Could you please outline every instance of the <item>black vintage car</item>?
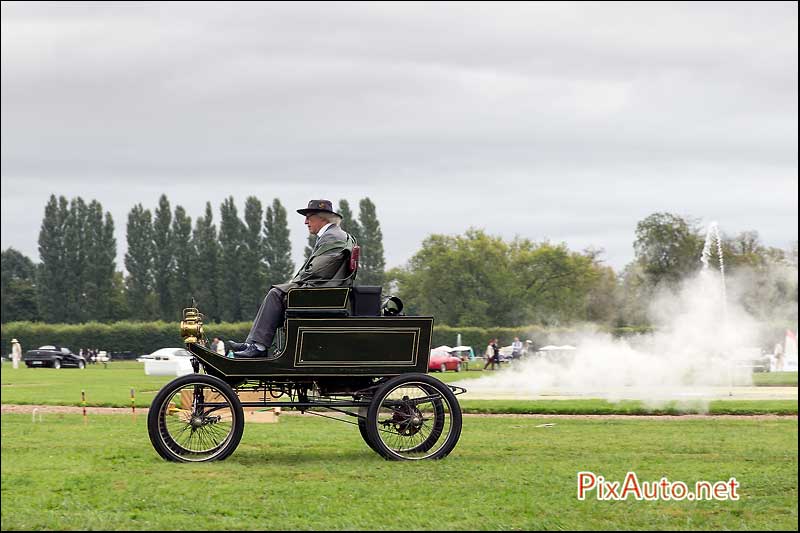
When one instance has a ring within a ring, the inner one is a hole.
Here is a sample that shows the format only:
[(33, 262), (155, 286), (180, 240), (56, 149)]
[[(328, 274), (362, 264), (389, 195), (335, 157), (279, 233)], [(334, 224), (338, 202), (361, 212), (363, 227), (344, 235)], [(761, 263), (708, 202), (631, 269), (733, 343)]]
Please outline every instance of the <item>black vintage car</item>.
[(73, 354), (69, 348), (52, 345), (46, 345), (34, 350), (27, 351), (23, 356), (23, 360), (27, 367), (31, 368), (40, 367), (51, 367), (57, 369), (64, 367), (75, 367), (81, 369), (85, 368), (86, 364), (84, 356)]
[[(427, 375), (433, 322), (433, 316), (403, 316), (401, 301), (393, 297), (382, 301), (378, 286), (350, 286), (293, 289), (288, 292), (286, 316), (277, 336), (276, 352), (268, 358), (235, 359), (210, 350), (202, 322), (202, 315), (196, 307), (185, 309), (181, 330), (187, 350), (191, 352), (194, 373), (179, 377), (164, 386), (153, 400), (148, 415), (148, 432), (154, 448), (166, 461), (195, 462), (222, 460), (232, 454), (243, 436), (244, 409), (280, 407), (323, 416), (323, 411), (337, 413), (337, 418), (357, 426), (365, 443), (378, 454), (390, 460), (440, 459), (451, 453), (459, 439), (462, 425), (461, 409), (455, 396), (466, 391), (462, 388), (449, 385)], [(356, 276), (358, 247), (351, 256), (351, 278)]]

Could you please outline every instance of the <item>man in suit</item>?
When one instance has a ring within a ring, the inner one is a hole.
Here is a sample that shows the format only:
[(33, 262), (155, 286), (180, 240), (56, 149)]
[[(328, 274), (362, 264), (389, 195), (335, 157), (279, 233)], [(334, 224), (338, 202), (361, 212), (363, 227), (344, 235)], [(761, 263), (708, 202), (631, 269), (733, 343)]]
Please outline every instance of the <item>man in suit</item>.
[(353, 282), (348, 276), (349, 256), (355, 242), (351, 236), (339, 227), (342, 217), (332, 209), (332, 203), (327, 200), (310, 200), (307, 208), (296, 211), (305, 217), (305, 223), (310, 233), (317, 236), (317, 241), (309, 257), (292, 279), (286, 283), (272, 286), (260, 307), (245, 343), (228, 341), (229, 348), (234, 351), (234, 357), (266, 357), (277, 328), (284, 319), (286, 293), (292, 288), (307, 287), (331, 287), (344, 286)]

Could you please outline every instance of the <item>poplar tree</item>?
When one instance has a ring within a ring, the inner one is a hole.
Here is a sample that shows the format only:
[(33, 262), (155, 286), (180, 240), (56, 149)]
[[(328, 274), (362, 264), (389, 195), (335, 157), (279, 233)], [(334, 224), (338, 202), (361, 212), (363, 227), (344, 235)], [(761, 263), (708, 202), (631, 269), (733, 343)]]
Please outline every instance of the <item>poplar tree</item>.
[(237, 258), (240, 262), (242, 275), (240, 300), (243, 316), (254, 316), (262, 302), (265, 291), (266, 268), (263, 261), (264, 251), (264, 241), (261, 230), (263, 209), (260, 201), (254, 195), (246, 198), (242, 239), (242, 251)]
[(108, 302), (101, 302), (98, 295), (100, 281), (95, 270), (97, 263), (95, 260), (98, 249), (102, 240), (103, 226), (103, 216), (102, 207), (96, 200), (92, 200), (87, 208), (86, 224), (84, 230), (85, 241), (87, 253), (85, 296), (87, 310), (86, 317), (87, 320), (97, 320), (99, 315), (104, 314), (100, 306)]
[(64, 263), (62, 273), (65, 283), (65, 289), (61, 299), (64, 311), (64, 320), (69, 323), (84, 322), (87, 308), (86, 296), (87, 268), (87, 246), (85, 233), (87, 214), (87, 207), (82, 198), (78, 197), (70, 200), (69, 209), (64, 226)]
[(237, 210), (232, 196), (222, 202), (220, 210), (221, 218), (219, 238), (222, 261), (220, 271), (220, 279), (219, 302), (221, 318), (224, 322), (238, 321), (242, 320), (242, 311), (240, 299), (241, 291), (241, 262), (238, 257), (243, 248), (243, 239), (244, 225), (238, 217)]
[(173, 307), (170, 319), (175, 320), (180, 319), (182, 309), (189, 306), (193, 297), (192, 272), (195, 261), (195, 254), (192, 241), (192, 221), (182, 206), (178, 205), (175, 209), (171, 232), (174, 260), (171, 278), (171, 293), (173, 297)]
[(87, 209), (86, 225), (84, 234), (86, 247), (86, 282), (85, 287), (87, 311), (85, 315), (85, 320), (98, 320), (102, 321), (111, 319), (111, 303), (113, 296), (113, 281), (116, 270), (116, 243), (113, 219), (110, 213), (106, 211), (104, 219), (102, 206), (98, 201), (92, 200)]
[(217, 229), (213, 222), (213, 210), (210, 202), (207, 202), (204, 216), (197, 219), (192, 236), (192, 246), (196, 262), (191, 277), (195, 301), (201, 312), (210, 319), (218, 322), (220, 318), (218, 299), (218, 290), (221, 284), (219, 279), (220, 247), (217, 238)]
[(65, 280), (63, 273), (65, 257), (64, 242), (64, 226), (68, 212), (68, 204), (66, 198), (61, 195), (57, 200), (55, 195), (51, 195), (46, 205), (38, 239), (38, 245), (39, 257), (41, 262), (38, 273), (37, 292), (39, 313), (43, 321), (51, 323), (63, 321), (63, 297), (65, 289)]
[(275, 198), (271, 206), (266, 209), (264, 224), (265, 258), (267, 269), (266, 287), (286, 282), (293, 276), (295, 266), (291, 258), (291, 243), (286, 210), (282, 205), (279, 199)]
[(150, 210), (145, 210), (141, 204), (137, 204), (129, 213), (127, 225), (127, 243), (128, 247), (124, 260), (128, 275), (126, 282), (127, 290), (128, 309), (132, 318), (140, 320), (152, 320), (152, 292), (153, 284), (152, 269), (153, 253), (152, 218)]
[(384, 273), (385, 263), (381, 229), (377, 218), (375, 206), (368, 197), (361, 200), (359, 204), (359, 217), (361, 236), (359, 244), (361, 249), (359, 271), (357, 275), (360, 284), (369, 285), (382, 285), (384, 281)]
[(98, 282), (98, 304), (100, 311), (98, 319), (104, 321), (112, 321), (117, 319), (114, 314), (115, 305), (119, 298), (120, 291), (117, 287), (124, 287), (122, 282), (116, 283), (117, 276), (121, 277), (121, 273), (116, 270), (117, 251), (114, 220), (110, 212), (106, 212), (104, 216), (103, 232), (94, 261), (96, 262), (95, 271)]
[(170, 204), (165, 194), (161, 194), (158, 207), (155, 211), (155, 217), (153, 223), (153, 242), (154, 246), (153, 263), (153, 277), (158, 307), (156, 315), (163, 320), (170, 320), (172, 307), (171, 280), (174, 260), (173, 243), (171, 237), (171, 221), (172, 217)]
[(342, 217), (342, 221), (340, 227), (355, 238), (357, 242), (360, 242), (361, 232), (361, 228), (354, 216), (350, 208), (348, 201), (344, 199), (340, 199), (338, 206), (338, 212)]
[(310, 257), (317, 240), (317, 236), (310, 233), (307, 239), (307, 243), (304, 249), (304, 259), (306, 260)]

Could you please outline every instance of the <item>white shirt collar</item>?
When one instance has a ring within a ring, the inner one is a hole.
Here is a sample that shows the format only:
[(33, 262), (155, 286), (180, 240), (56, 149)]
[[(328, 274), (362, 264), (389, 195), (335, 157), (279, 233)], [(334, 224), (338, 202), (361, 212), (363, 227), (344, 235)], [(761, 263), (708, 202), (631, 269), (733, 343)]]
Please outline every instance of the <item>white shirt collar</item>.
[(319, 239), (325, 232), (329, 227), (333, 225), (332, 223), (329, 223), (324, 226), (321, 229), (317, 234), (317, 238)]

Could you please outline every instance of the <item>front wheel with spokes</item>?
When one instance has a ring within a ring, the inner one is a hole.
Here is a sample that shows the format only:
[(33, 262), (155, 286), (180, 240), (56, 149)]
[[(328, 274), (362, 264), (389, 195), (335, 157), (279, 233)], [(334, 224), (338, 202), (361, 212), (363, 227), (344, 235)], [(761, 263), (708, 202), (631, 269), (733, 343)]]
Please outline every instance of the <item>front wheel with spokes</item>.
[(374, 397), (369, 408), (367, 419), (367, 432), (377, 451), (386, 459), (399, 460), (440, 459), (449, 454), (455, 447), (460, 436), (462, 425), (461, 409), (455, 396), (450, 388), (437, 379), (421, 374), (406, 374), (389, 380)]
[(220, 379), (213, 376), (200, 374), (190, 374), (177, 378), (163, 387), (153, 400), (148, 415), (148, 433), (155, 450), (165, 459), (178, 462), (201, 462), (226, 459), (236, 449), (242, 437), (244, 426), (244, 415), (240, 400), (231, 387)]

